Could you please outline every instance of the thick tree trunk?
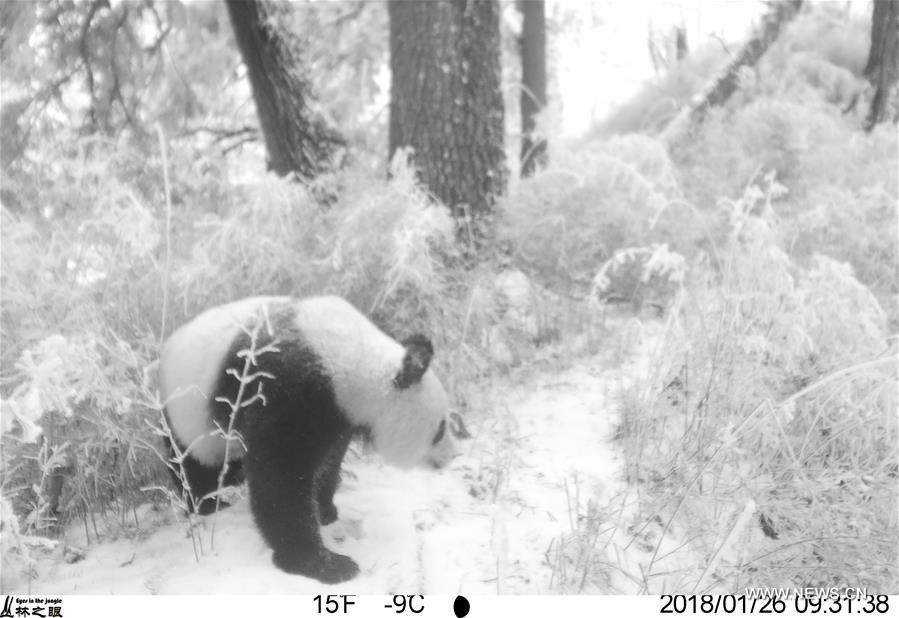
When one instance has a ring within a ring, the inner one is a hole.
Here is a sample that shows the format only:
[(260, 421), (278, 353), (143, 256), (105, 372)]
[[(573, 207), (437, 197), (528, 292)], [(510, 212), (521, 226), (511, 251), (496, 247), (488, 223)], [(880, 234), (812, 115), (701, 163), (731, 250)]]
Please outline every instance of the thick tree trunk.
[(745, 66), (752, 67), (778, 37), (783, 27), (797, 15), (802, 4), (802, 0), (776, 0), (771, 3), (771, 7), (763, 19), (761, 25), (737, 54), (706, 88), (667, 125), (661, 136), (662, 141), (671, 149), (687, 136), (692, 127), (698, 124), (710, 108), (721, 105), (735, 92), (739, 84), (739, 70)]
[(538, 167), (545, 165), (547, 145), (545, 136), (535, 135), (537, 114), (545, 108), (547, 100), (545, 4), (544, 0), (519, 0), (519, 7), (523, 18), (522, 33), (520, 41), (520, 51), (522, 70), (522, 83), (520, 104), (522, 129), (521, 146), (521, 177), (531, 176)]
[(309, 179), (333, 167), (335, 150), (345, 143), (340, 135), (310, 109), (310, 87), (297, 60), (290, 33), (277, 28), (277, 16), (281, 6), (260, 0), (227, 0), (226, 2), (236, 41), (247, 69), (261, 127), (269, 157), (269, 168), (281, 176), (294, 172), (304, 179)]
[(461, 224), (471, 223), (467, 215), (478, 221), (491, 214), (495, 198), (505, 189), (504, 114), (501, 87), (499, 7), (497, 0), (444, 0), (434, 1), (396, 0), (388, 3), (392, 78), (390, 110), (389, 151), (391, 159), (398, 148), (413, 148), (413, 162), (423, 183), (434, 195), (448, 206)]
[(891, 91), (896, 84), (899, 77), (899, 0), (874, 0), (871, 34), (871, 45), (868, 59), (864, 72), (865, 76), (873, 86), (875, 90), (867, 120), (866, 127), (869, 130), (887, 117), (887, 104)]

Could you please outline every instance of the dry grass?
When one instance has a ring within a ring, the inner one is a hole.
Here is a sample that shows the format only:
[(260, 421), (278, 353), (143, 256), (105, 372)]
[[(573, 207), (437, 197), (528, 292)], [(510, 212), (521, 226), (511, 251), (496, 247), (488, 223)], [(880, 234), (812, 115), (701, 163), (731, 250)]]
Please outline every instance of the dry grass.
[[(681, 312), (669, 323), (650, 378), (626, 393), (619, 436), (626, 454), (628, 480), (638, 488), (645, 522), (660, 516), (665, 530), (700, 539), (684, 549), (708, 557), (689, 586), (696, 591), (738, 591), (747, 586), (867, 586), (873, 591), (896, 591), (897, 486), (896, 345), (886, 334), (886, 316), (871, 294), (856, 281), (847, 267), (820, 256), (808, 271), (795, 265), (774, 245), (769, 216), (773, 185), (764, 193), (750, 192), (734, 206), (734, 228), (722, 280), (712, 285), (695, 275)], [(735, 514), (750, 502), (757, 506), (752, 525), (733, 539)], [(652, 583), (652, 563), (646, 578)]]

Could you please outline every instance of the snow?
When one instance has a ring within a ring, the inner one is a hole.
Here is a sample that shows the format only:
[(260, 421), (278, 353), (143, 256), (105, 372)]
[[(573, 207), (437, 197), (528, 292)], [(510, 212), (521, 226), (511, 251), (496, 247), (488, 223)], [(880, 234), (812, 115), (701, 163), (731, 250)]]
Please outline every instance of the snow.
[[(333, 550), (351, 556), (360, 565), (360, 575), (350, 582), (333, 587), (333, 591), (360, 594), (422, 593), (433, 594), (551, 593), (560, 591), (562, 570), (575, 564), (567, 553), (574, 529), (582, 526), (588, 504), (616, 513), (620, 524), (602, 538), (604, 559), (615, 566), (601, 589), (585, 588), (583, 592), (639, 592), (640, 573), (655, 546), (636, 543), (623, 531), (628, 493), (622, 478), (622, 460), (612, 439), (617, 417), (617, 391), (645, 367), (653, 339), (645, 337), (624, 360), (611, 351), (579, 361), (570, 369), (495, 381), (486, 400), (502, 402), (478, 419), (468, 420), (474, 438), (463, 443), (464, 451), (444, 472), (395, 469), (384, 464), (374, 455), (349, 455), (343, 481), (335, 497), (340, 520), (322, 530), (325, 543)], [(170, 594), (174, 593), (317, 594), (328, 588), (317, 581), (281, 572), (271, 564), (270, 551), (254, 528), (246, 499), (216, 515), (204, 518), (195, 530), (198, 560), (183, 517), (146, 508), (138, 513), (139, 532), (88, 545), (83, 528), (71, 527), (63, 543), (83, 549), (85, 558), (68, 565), (58, 551), (37, 557), (36, 578), (15, 580), (5, 573), (6, 592), (25, 594)]]

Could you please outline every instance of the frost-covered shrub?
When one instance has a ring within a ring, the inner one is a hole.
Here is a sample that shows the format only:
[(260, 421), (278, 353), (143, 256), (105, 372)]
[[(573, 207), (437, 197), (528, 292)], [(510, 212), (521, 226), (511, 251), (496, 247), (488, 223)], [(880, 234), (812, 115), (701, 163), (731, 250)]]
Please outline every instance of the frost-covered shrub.
[(814, 254), (819, 253), (850, 262), (863, 283), (871, 285), (894, 319), (897, 314), (892, 298), (897, 292), (894, 266), (898, 252), (895, 224), (897, 216), (897, 135), (894, 127), (882, 125), (867, 135), (847, 123), (838, 110), (824, 103), (816, 105), (767, 99), (760, 99), (734, 112), (722, 110), (710, 114), (698, 139), (686, 147), (681, 155), (685, 191), (691, 202), (708, 212), (721, 196), (739, 195), (745, 187), (772, 171), (789, 192), (774, 210), (780, 222), (781, 247), (804, 263)]
[(682, 255), (671, 252), (665, 244), (655, 244), (648, 247), (633, 247), (617, 250), (614, 254), (599, 270), (594, 277), (590, 294), (590, 300), (600, 303), (619, 302), (629, 302), (637, 312), (645, 305), (651, 305), (660, 310), (666, 310), (683, 284), (686, 267), (686, 263)]
[(417, 314), (417, 306), (399, 307), (400, 303), (434, 302), (442, 293), (441, 254), (452, 251), (452, 221), (446, 209), (432, 202), (415, 184), (414, 175), (402, 159), (396, 159), (390, 181), (348, 169), (338, 181), (342, 188), (336, 200), (325, 207), (315, 200), (307, 187), (272, 175), (242, 185), (229, 208), (190, 219), (188, 212), (182, 213), (184, 226), (193, 229), (196, 241), (172, 270), (172, 283), (189, 314), (202, 306), (255, 294), (285, 294), (297, 296), (328, 293), (343, 295), (366, 312), (388, 314), (398, 323)]
[(33, 186), (21, 185), (15, 210), (2, 209), (2, 336), (0, 363), (4, 378), (2, 385), (3, 450), (2, 487), (29, 532), (46, 532), (63, 521), (98, 509), (122, 514), (144, 498), (139, 487), (161, 476), (153, 446), (144, 442), (146, 419), (156, 416), (146, 374), (155, 359), (155, 336), (152, 325), (159, 325), (161, 281), (158, 254), (163, 235), (161, 209), (152, 201), (147, 160), (125, 142), (87, 138), (73, 143), (49, 143), (39, 158), (58, 148), (41, 166), (32, 160)]
[(146, 422), (155, 422), (154, 394), (150, 391), (146, 371), (152, 361), (141, 351), (139, 341), (130, 344), (120, 339), (107, 339), (107, 334), (86, 332), (76, 335), (51, 334), (23, 351), (15, 365), (16, 388), (2, 398), (3, 438), (3, 494), (11, 498), (28, 532), (44, 533), (77, 516), (85, 518), (96, 507), (124, 511), (146, 500), (139, 488), (156, 481), (162, 471), (153, 445), (146, 434)]
[(717, 42), (698, 48), (664, 73), (648, 81), (634, 97), (614, 110), (588, 133), (586, 140), (591, 141), (613, 135), (622, 135), (632, 133), (655, 135), (673, 118), (727, 61), (728, 55)]
[(836, 3), (815, 3), (810, 10), (801, 12), (765, 55), (762, 61), (764, 69), (783, 74), (782, 67), (798, 60), (803, 63), (804, 54), (810, 54), (835, 67), (846, 70), (860, 77), (865, 65), (870, 45), (870, 14), (851, 14), (847, 6)]
[(8, 499), (0, 497), (0, 586), (5, 592), (17, 588), (23, 575), (30, 575), (35, 564), (32, 552), (33, 547), (51, 548), (56, 544), (48, 539), (32, 537), (22, 533), (12, 506)]
[[(673, 156), (684, 201), (670, 202), (655, 227), (681, 239), (684, 232), (673, 227), (686, 220), (705, 229), (698, 246), (710, 252), (723, 243), (730, 228), (727, 199), (742, 195), (745, 189), (773, 172), (789, 192), (776, 209), (780, 248), (805, 266), (816, 252), (850, 263), (861, 283), (871, 286), (895, 325), (899, 323), (898, 291), (894, 265), (899, 257), (895, 228), (897, 196), (897, 160), (899, 148), (895, 126), (887, 123), (866, 134), (860, 129), (868, 103), (855, 101), (867, 84), (861, 77), (869, 46), (870, 15), (855, 15), (842, 5), (824, 3), (806, 8), (784, 31), (755, 66), (742, 72), (740, 87), (723, 106), (709, 110), (690, 140), (678, 145)], [(707, 62), (716, 54), (699, 50), (649, 85), (600, 124), (581, 145), (587, 149), (599, 136), (630, 131), (654, 132), (665, 124), (657, 110), (675, 102), (671, 116), (707, 83), (725, 59), (719, 48), (716, 62)], [(691, 255), (686, 246), (671, 244), (677, 250)], [(663, 234), (653, 240), (670, 242)], [(677, 85), (689, 83), (684, 92)], [(847, 112), (854, 100), (857, 108)]]
[(530, 178), (523, 180), (501, 204), (500, 235), (510, 242), (519, 257), (546, 277), (579, 285), (586, 292), (596, 271), (620, 247), (649, 244), (656, 240), (669, 242), (675, 247), (692, 245), (702, 234), (700, 225), (688, 208), (685, 215), (675, 203), (680, 191), (674, 169), (662, 145), (647, 137), (632, 135), (600, 142), (576, 152), (561, 152), (552, 166)]
[(770, 99), (760, 99), (734, 112), (718, 109), (710, 113), (697, 139), (684, 147), (679, 156), (679, 163), (683, 166), (685, 191), (695, 203), (706, 208), (715, 204), (717, 199), (724, 196), (738, 196), (748, 186), (764, 175), (774, 171), (779, 181), (792, 189), (792, 183), (803, 181), (802, 166), (813, 148), (819, 148), (827, 142), (847, 137), (848, 129), (835, 125), (828, 111), (820, 107), (811, 108), (799, 103)]
[(0, 396), (3, 424), (0, 485), (28, 531), (45, 533), (79, 516), (93, 535), (105, 526), (96, 524), (96, 513), (114, 514), (113, 521), (125, 521), (136, 503), (163, 496), (143, 489), (168, 483), (159, 452), (160, 441), (149, 426), (159, 424), (160, 409), (153, 370), (161, 341), (177, 326), (207, 307), (251, 294), (342, 294), (380, 321), (388, 331), (420, 322), (441, 344), (463, 310), (448, 301), (445, 255), (452, 255), (453, 229), (447, 210), (432, 203), (414, 183), (412, 171), (399, 159), (389, 181), (352, 168), (325, 180), (332, 202), (321, 203), (322, 186), (308, 187), (269, 175), (242, 173), (240, 182), (224, 161), (216, 162), (175, 143), (169, 146), (166, 181), (159, 152), (149, 154), (126, 142), (98, 140), (59, 151), (49, 183), (18, 194), (26, 203), (0, 210), (2, 242), (0, 273), (3, 294)]
[(455, 254), (454, 224), (448, 210), (443, 206), (432, 201), (416, 183), (414, 171), (400, 152), (391, 164), (391, 177), (389, 181), (358, 175), (346, 186), (331, 215), (332, 235), (328, 246), (331, 271), (324, 273), (336, 292), (354, 300), (364, 311), (391, 318), (397, 327), (419, 316), (423, 308), (440, 306), (448, 283), (444, 270), (445, 258)]
[(715, 273), (697, 263), (688, 281), (684, 310), (672, 319), (647, 382), (632, 390), (621, 425), (630, 479), (642, 480), (644, 520), (660, 517), (685, 539), (703, 539), (702, 543), (686, 543), (690, 551), (714, 553), (732, 529), (732, 514), (752, 506), (754, 521), (716, 571), (720, 580), (738, 586), (809, 585), (868, 586), (873, 589), (891, 589), (897, 581), (895, 464), (899, 439), (896, 412), (896, 348), (888, 337), (885, 314), (873, 294), (855, 278), (849, 265), (821, 255), (811, 258), (809, 268), (795, 262), (779, 245), (777, 184), (762, 190), (750, 190), (733, 206), (732, 233), (720, 254), (726, 263)]

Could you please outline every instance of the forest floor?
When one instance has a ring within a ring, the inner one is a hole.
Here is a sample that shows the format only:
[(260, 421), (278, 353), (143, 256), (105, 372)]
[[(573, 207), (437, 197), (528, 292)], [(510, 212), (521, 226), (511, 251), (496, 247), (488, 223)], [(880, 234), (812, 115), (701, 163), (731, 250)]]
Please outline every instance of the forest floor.
[[(634, 593), (642, 591), (643, 573), (657, 542), (637, 542), (628, 531), (628, 501), (633, 499), (623, 479), (622, 458), (613, 440), (618, 414), (620, 389), (646, 370), (656, 337), (645, 327), (625, 355), (609, 350), (577, 361), (565, 370), (528, 369), (527, 374), (494, 379), (488, 399), (501, 403), (468, 423), (474, 438), (463, 442), (463, 452), (446, 471), (398, 470), (384, 465), (376, 455), (349, 454), (344, 465), (344, 479), (335, 498), (340, 520), (322, 530), (325, 544), (353, 558), (360, 565), (361, 575), (337, 588), (356, 594), (422, 593), (427, 594), (555, 593), (559, 592)], [(195, 540), (203, 546), (195, 551), (184, 517), (148, 505), (136, 513), (137, 524), (102, 542), (87, 543), (83, 526), (73, 526), (54, 550), (37, 557), (36, 578), (5, 582), (10, 592), (23, 594), (272, 593), (317, 594), (323, 587), (318, 581), (282, 573), (271, 564), (270, 552), (254, 528), (246, 499), (214, 516), (204, 517), (195, 531)], [(71, 563), (62, 560), (62, 547), (77, 547), (85, 557)]]

